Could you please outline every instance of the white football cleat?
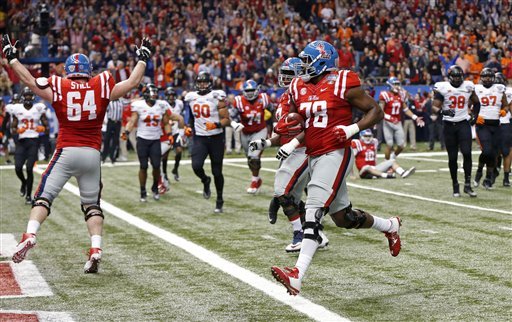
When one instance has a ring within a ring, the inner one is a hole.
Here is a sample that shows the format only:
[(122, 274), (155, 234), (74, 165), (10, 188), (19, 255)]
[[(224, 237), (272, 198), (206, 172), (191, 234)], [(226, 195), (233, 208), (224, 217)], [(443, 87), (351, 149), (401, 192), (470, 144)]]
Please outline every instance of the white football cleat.
[(99, 248), (90, 248), (89, 253), (89, 260), (85, 263), (84, 268), (84, 273), (97, 273), (98, 271), (100, 260), (101, 262), (102, 250)]
[(416, 168), (415, 167), (411, 167), (411, 168), (407, 170), (403, 173), (402, 173), (401, 177), (405, 179), (406, 178), (415, 173)]
[(13, 254), (12, 259), (14, 263), (18, 263), (22, 262), (25, 258), (28, 251), (36, 245), (36, 235), (34, 234), (28, 233), (24, 233), (20, 242), (16, 247), (15, 249), (15, 253)]
[(256, 181), (251, 181), (251, 185), (250, 186), (247, 190), (247, 193), (252, 194), (256, 194), (259, 190), (262, 184), (262, 180), (261, 178)]
[(322, 242), (319, 244), (318, 248), (326, 248), (329, 244), (329, 240), (323, 231), (319, 229), (318, 231), (321, 238), (322, 238)]
[(289, 245), (286, 246), (285, 251), (289, 253), (295, 252), (299, 252), (301, 249), (301, 245), (303, 238), (303, 231), (299, 230), (293, 232), (293, 236), (292, 241)]
[(286, 287), (288, 293), (295, 296), (299, 294), (301, 287), (301, 279), (299, 279), (299, 270), (295, 267), (293, 268), (285, 267), (282, 269), (274, 265), (271, 269), (272, 274), (276, 280), (282, 284)]

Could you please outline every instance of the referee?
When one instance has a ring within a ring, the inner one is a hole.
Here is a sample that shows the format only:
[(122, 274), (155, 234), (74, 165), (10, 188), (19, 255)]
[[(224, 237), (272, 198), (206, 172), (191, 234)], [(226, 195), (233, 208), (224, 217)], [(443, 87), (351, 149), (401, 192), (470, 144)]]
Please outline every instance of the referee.
[(119, 140), (120, 136), (121, 124), (123, 109), (123, 104), (120, 100), (116, 100), (110, 102), (108, 106), (107, 113), (107, 128), (106, 133), (104, 139), (104, 145), (102, 155), (102, 162), (104, 162), (109, 155), (113, 165), (116, 160), (117, 156), (117, 152), (119, 147)]

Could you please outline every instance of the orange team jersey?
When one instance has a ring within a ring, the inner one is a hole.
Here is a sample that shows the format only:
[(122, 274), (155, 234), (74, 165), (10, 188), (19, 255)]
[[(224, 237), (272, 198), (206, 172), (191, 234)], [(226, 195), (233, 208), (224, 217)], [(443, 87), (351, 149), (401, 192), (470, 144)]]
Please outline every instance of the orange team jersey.
[(115, 84), (115, 80), (109, 72), (105, 71), (90, 79), (85, 83), (81, 84), (70, 79), (66, 79), (55, 75), (51, 76), (48, 81), (53, 93), (52, 105), (55, 111), (59, 124), (59, 133), (57, 143), (57, 148), (74, 147), (89, 147), (100, 150), (102, 141), (101, 128), (110, 99), (110, 94)]
[(398, 123), (401, 119), (401, 111), (403, 104), (402, 96), (398, 93), (394, 93), (390, 91), (382, 91), (379, 96), (379, 100), (384, 102), (384, 119), (394, 123)]
[(352, 106), (345, 99), (345, 95), (348, 90), (355, 87), (359, 87), (361, 83), (357, 74), (348, 70), (340, 70), (328, 73), (316, 84), (304, 82), (301, 78), (296, 78), (292, 80), (289, 89), (293, 101), (299, 113), (305, 120), (305, 134), (306, 154), (313, 156), (321, 155), (342, 148), (350, 147), (350, 140), (341, 144), (332, 132), (333, 128), (339, 125), (343, 125), (347, 126), (352, 124)]
[(363, 140), (357, 139), (352, 140), (352, 149), (356, 151), (355, 163), (358, 170), (360, 170), (366, 166), (376, 166), (376, 160), (378, 140), (373, 138), (370, 143), (365, 143)]
[(264, 118), (265, 109), (268, 108), (270, 103), (268, 95), (265, 93), (260, 93), (256, 99), (252, 101), (248, 101), (244, 96), (240, 95), (235, 97), (235, 105), (239, 113), (241, 120), (241, 122), (244, 126), (243, 130), (242, 130), (244, 134), (256, 133), (262, 130), (266, 127), (266, 122)]

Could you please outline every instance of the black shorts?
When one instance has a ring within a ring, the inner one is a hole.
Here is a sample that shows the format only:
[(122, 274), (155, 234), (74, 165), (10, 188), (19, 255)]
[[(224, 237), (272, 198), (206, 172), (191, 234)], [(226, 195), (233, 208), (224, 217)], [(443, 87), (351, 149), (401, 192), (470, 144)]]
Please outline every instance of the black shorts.
[(138, 137), (137, 138), (137, 153), (141, 169), (148, 169), (148, 158), (151, 162), (151, 164), (154, 169), (158, 169), (160, 167), (161, 155), (161, 144), (159, 139), (153, 140), (148, 140)]
[(16, 165), (21, 166), (27, 161), (33, 165), (35, 161), (37, 161), (38, 156), (39, 138), (25, 138), (23, 139), (19, 139), (16, 144), (15, 155), (15, 161)]
[(225, 137), (224, 132), (216, 135), (210, 136), (193, 136), (193, 143), (191, 153), (192, 163), (198, 166), (204, 164), (205, 159), (209, 156), (212, 163), (222, 163), (224, 156), (225, 141)]
[(499, 146), (502, 155), (507, 156), (510, 152), (510, 150), (512, 146), (512, 127), (511, 123), (504, 123), (500, 125)]

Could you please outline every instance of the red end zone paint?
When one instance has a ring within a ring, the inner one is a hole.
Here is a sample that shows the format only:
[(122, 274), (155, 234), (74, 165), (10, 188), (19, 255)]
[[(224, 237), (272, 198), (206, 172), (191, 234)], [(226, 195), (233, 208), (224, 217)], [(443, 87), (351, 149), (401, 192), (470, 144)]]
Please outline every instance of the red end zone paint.
[(37, 315), (35, 314), (30, 314), (10, 313), (0, 313), (0, 321), (4, 321), (23, 322), (38, 322), (39, 320)]
[[(22, 295), (21, 289), (18, 283), (15, 278), (14, 273), (11, 268), (9, 263), (0, 263), (0, 280), (2, 280), (2, 283), (0, 283), (0, 296), (13, 295)], [(3, 316), (4, 315), (0, 315), (0, 321), (4, 321)]]

